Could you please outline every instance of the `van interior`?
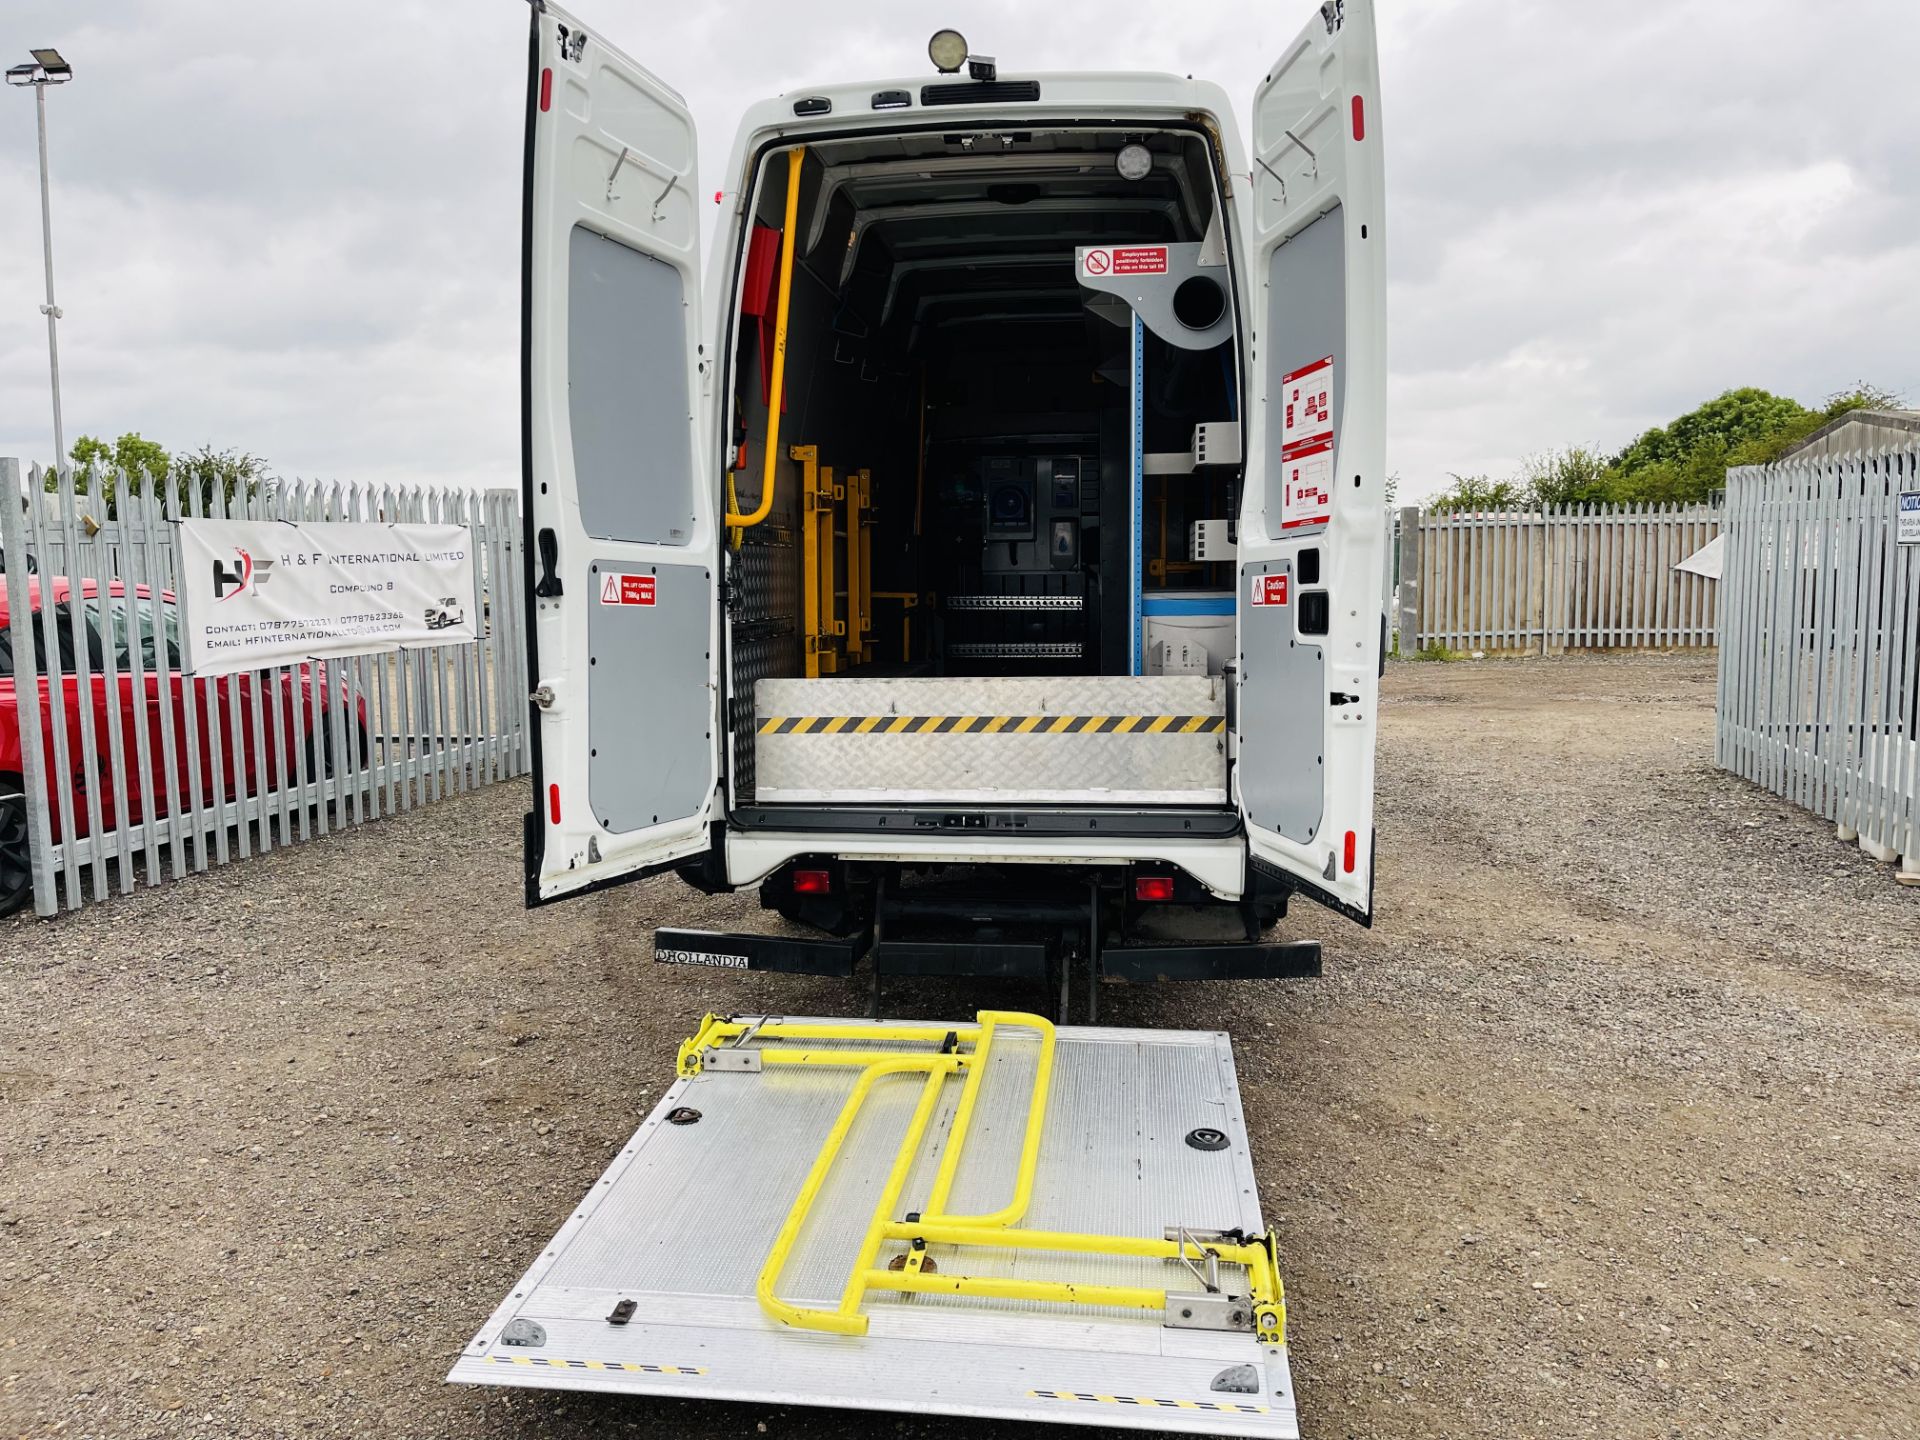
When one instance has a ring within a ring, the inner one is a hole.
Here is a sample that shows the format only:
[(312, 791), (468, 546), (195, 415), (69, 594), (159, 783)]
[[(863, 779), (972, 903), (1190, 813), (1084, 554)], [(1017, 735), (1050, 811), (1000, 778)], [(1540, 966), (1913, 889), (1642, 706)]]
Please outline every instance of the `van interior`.
[[(1232, 519), (1239, 513), (1240, 391), (1236, 306), (1221, 231), (1214, 148), (1200, 129), (1129, 130), (1088, 126), (1029, 131), (871, 134), (809, 144), (801, 161), (771, 511), (763, 523), (729, 531), (734, 584), (728, 607), (734, 795), (753, 798), (754, 685), (792, 677), (1001, 677), (1220, 674), (1233, 657)], [(762, 158), (740, 247), (725, 369), (729, 509), (752, 513), (764, 486), (790, 160), (779, 149)]]

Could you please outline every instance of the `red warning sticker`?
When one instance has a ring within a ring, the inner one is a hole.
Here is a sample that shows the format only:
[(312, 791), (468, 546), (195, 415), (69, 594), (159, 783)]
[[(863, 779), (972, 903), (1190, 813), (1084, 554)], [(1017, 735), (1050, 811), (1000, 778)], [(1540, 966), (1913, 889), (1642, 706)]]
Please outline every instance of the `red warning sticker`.
[(1325, 524), (1330, 522), (1333, 486), (1333, 441), (1327, 439), (1294, 448), (1283, 457), (1282, 530), (1291, 530), (1307, 526)]
[(599, 598), (602, 605), (623, 605), (654, 606), (656, 602), (656, 578), (650, 575), (610, 574), (603, 576)]
[(1265, 605), (1285, 606), (1289, 600), (1289, 575), (1285, 572), (1276, 574), (1254, 575), (1252, 579), (1251, 603), (1256, 606)]
[(1168, 249), (1164, 246), (1115, 247), (1111, 252), (1112, 260), (1112, 273), (1117, 275), (1138, 274), (1165, 274), (1168, 269)]

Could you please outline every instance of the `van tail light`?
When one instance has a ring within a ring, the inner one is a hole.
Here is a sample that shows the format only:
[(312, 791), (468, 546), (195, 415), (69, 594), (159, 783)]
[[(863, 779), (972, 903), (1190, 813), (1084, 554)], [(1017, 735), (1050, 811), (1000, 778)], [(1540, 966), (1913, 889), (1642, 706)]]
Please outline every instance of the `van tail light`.
[(1136, 901), (1149, 902), (1162, 902), (1172, 900), (1174, 892), (1174, 880), (1172, 876), (1164, 875), (1137, 875), (1134, 880), (1134, 897)]
[(800, 869), (792, 872), (792, 889), (797, 894), (823, 895), (831, 893), (832, 887), (831, 873), (824, 869)]
[(1344, 870), (1349, 873), (1353, 872), (1356, 864), (1357, 848), (1356, 831), (1345, 832), (1343, 858)]
[(557, 784), (550, 784), (549, 791), (549, 807), (550, 823), (558, 827), (561, 821), (561, 807), (560, 788)]
[(552, 68), (543, 68), (540, 81), (539, 104), (541, 112), (546, 112), (550, 109), (552, 86)]

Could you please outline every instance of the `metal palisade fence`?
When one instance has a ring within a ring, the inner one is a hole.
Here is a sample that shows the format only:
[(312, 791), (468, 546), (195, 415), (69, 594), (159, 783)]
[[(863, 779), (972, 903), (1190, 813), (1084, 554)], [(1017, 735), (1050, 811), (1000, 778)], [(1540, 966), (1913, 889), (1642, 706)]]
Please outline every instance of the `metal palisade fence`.
[(1904, 491), (1909, 509), (1920, 504), (1920, 448), (1802, 458), (1730, 472), (1718, 698), (1717, 763), (1836, 823), (1842, 835), (1882, 860), (1903, 860), (1905, 872), (1920, 871), (1920, 530), (1901, 544), (1897, 512)]
[[(514, 493), (288, 482), (245, 493), (157, 493), (143, 476), (94, 472), (77, 493), (72, 468), (22, 475), (18, 461), (0, 459), (0, 591), (7, 613), (0, 637), (0, 804), (12, 807), (13, 834), (23, 819), (33, 904), (43, 914), (240, 859), (528, 772), (520, 520)], [(483, 598), (482, 639), (467, 644), (329, 659), (203, 679), (180, 671), (176, 521), (184, 516), (263, 520), (427, 522), (469, 526)], [(0, 826), (0, 889), (21, 889), (20, 858)]]
[(1564, 506), (1532, 511), (1426, 513), (1402, 509), (1398, 528), (1399, 630), (1402, 653), (1426, 647), (1543, 654), (1577, 650), (1710, 647), (1716, 642), (1716, 582), (1675, 566), (1719, 535), (1721, 517), (1719, 506), (1646, 505)]

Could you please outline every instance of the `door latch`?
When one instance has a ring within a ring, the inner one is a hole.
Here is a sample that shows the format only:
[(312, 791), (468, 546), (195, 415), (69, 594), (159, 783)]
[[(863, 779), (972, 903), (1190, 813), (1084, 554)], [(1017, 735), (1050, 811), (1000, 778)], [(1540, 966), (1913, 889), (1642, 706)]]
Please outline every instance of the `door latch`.
[(556, 532), (551, 528), (542, 528), (537, 535), (537, 547), (542, 574), (534, 589), (535, 596), (543, 599), (558, 598), (563, 594), (562, 584), (557, 574), (558, 546)]
[(543, 711), (549, 710), (556, 700), (554, 689), (549, 685), (543, 684), (532, 691), (529, 698), (534, 706)]

